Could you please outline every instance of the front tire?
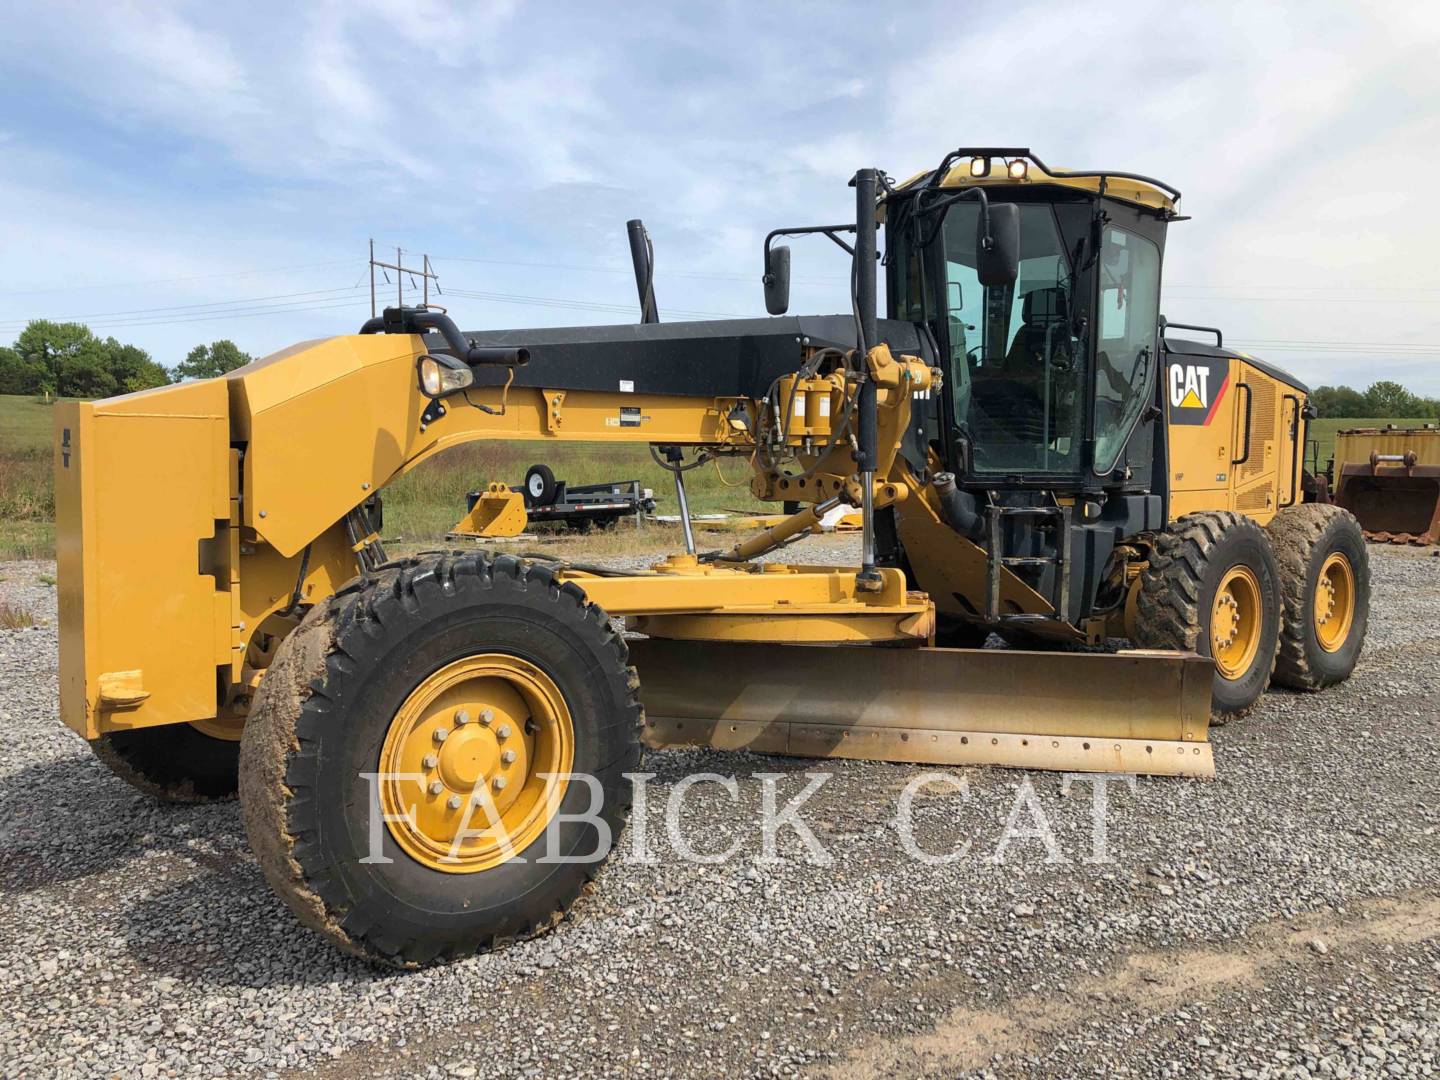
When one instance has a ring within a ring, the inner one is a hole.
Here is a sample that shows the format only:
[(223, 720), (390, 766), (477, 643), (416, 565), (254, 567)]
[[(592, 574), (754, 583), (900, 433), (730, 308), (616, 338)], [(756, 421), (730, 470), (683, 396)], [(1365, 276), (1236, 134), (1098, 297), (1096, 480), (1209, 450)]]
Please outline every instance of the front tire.
[(1138, 646), (1193, 651), (1215, 660), (1216, 669), (1212, 689), (1212, 722), (1221, 724), (1243, 716), (1253, 709), (1270, 681), (1278, 650), (1281, 616), (1279, 572), (1267, 533), (1250, 518), (1230, 511), (1209, 511), (1184, 516), (1151, 537), (1150, 559), (1142, 573), (1135, 625)]
[[(473, 555), (412, 558), (353, 583), (313, 610), (280, 648), (261, 685), (241, 746), (240, 791), (247, 833), (268, 882), (305, 924), (368, 960), (405, 967), (456, 957), (542, 932), (556, 923), (587, 888), (624, 825), (631, 801), (625, 773), (638, 766), (641, 713), (625, 644), (575, 584), (557, 582), (550, 570), (509, 557)], [(493, 814), (505, 830), (487, 833)]]
[(1348, 679), (1359, 658), (1368, 624), (1370, 581), (1367, 547), (1359, 524), (1350, 512), (1332, 505), (1307, 503), (1281, 510), (1268, 526), (1280, 571), (1284, 613), (1274, 682), (1291, 688), (1314, 691)]

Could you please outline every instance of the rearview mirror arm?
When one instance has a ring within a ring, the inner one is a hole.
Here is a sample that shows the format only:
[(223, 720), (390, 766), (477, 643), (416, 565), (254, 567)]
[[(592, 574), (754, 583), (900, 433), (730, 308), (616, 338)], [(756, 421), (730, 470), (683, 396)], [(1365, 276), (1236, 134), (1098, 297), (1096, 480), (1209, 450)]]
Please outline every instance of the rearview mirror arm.
[(922, 201), (925, 193), (917, 197), (917, 208), (914, 220), (917, 228), (922, 217), (938, 214), (937, 226), (929, 240), (923, 241), (927, 246), (939, 232), (938, 226), (942, 223), (949, 208), (959, 201), (969, 198), (978, 200), (980, 207), (980, 226), (982, 242), (986, 250), (993, 248), (993, 237), (991, 232), (988, 197), (982, 187), (972, 187), (945, 196), (941, 198), (927, 203)]
[(853, 258), (854, 248), (835, 234), (842, 232), (855, 232), (855, 224), (800, 227), (772, 230), (764, 239), (764, 271), (767, 278), (771, 273), (771, 245), (776, 238), (819, 234), (826, 236)]

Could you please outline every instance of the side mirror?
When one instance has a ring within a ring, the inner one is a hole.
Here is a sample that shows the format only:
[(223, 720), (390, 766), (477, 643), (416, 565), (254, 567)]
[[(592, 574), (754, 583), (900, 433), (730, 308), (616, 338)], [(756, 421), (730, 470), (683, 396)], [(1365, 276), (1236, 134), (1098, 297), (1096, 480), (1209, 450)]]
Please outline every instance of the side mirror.
[(788, 246), (782, 245), (768, 250), (766, 271), (762, 278), (767, 312), (771, 315), (783, 315), (788, 311), (790, 280), (790, 250)]
[(1018, 208), (1015, 204), (995, 203), (988, 206), (989, 245), (984, 235), (978, 236), (976, 256), (977, 276), (981, 285), (987, 287), (1008, 285), (1014, 283), (1018, 276), (1019, 251), (1020, 245)]

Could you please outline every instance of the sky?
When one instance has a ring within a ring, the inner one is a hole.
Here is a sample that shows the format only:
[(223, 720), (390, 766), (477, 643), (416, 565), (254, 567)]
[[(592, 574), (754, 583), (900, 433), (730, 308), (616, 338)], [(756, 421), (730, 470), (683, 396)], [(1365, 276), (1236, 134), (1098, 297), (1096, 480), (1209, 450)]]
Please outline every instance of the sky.
[[(173, 366), (195, 344), (228, 337), (258, 356), (300, 340), (354, 331), (369, 314), (368, 241), (414, 265), (428, 253), (450, 312), (467, 329), (633, 321), (636, 307), (624, 222), (641, 216), (654, 239), (661, 319), (762, 314), (760, 241), (771, 227), (853, 220), (853, 171), (872, 164), (901, 179), (933, 166), (956, 145), (1028, 146), (1053, 165), (1158, 175), (1186, 193), (1168, 243), (1161, 310), (1173, 321), (1220, 325), (1231, 343), (1290, 369), (1310, 385), (1395, 379), (1424, 394), (1440, 396), (1440, 61), (1440, 4), (1429, 2), (1204, 3), (1141, 5), (986, 3), (447, 3), (431, 0), (221, 4), (6, 2), (0, 58), (0, 342), (8, 342), (31, 317), (76, 318)], [(845, 256), (819, 238), (793, 243), (792, 313), (845, 311)]]

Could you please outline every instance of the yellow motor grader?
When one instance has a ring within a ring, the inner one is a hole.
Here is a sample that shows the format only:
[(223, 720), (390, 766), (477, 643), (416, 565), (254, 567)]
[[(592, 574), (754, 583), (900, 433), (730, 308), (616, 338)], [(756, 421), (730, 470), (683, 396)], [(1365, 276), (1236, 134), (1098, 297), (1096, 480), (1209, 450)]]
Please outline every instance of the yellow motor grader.
[[(359, 955), (401, 965), (458, 955), (549, 927), (581, 893), (624, 823), (641, 748), (691, 744), (804, 756), (1210, 776), (1209, 721), (1246, 713), (1271, 681), (1314, 690), (1349, 676), (1365, 634), (1369, 586), (1364, 538), (1347, 512), (1304, 501), (1301, 467), (1307, 392), (1292, 376), (1159, 316), (1162, 251), (1181, 193), (1141, 175), (1054, 170), (1026, 149), (960, 148), (930, 171), (898, 184), (872, 168), (857, 172), (854, 222), (777, 230), (764, 240), (766, 318), (683, 323), (656, 322), (648, 254), (636, 262), (646, 320), (641, 325), (465, 332), (440, 310), (391, 308), (353, 334), (292, 346), (222, 377), (57, 409), (56, 452), (62, 716), (122, 778), (165, 799), (241, 798), (247, 832), (267, 879), (304, 921)], [(799, 507), (781, 522), (724, 550), (675, 552), (641, 573), (553, 560), (443, 551), (389, 559), (380, 540), (381, 488), (441, 452), (471, 440), (538, 439), (649, 444), (673, 472), (683, 519), (685, 470), (706, 458), (748, 459), (756, 496)], [(850, 254), (853, 287), (847, 315), (788, 316), (789, 236), (825, 236)], [(796, 566), (773, 557), (841, 503), (862, 515), (860, 566)], [(879, 266), (885, 268), (887, 318), (877, 313)], [(995, 632), (1018, 649), (978, 648)]]

